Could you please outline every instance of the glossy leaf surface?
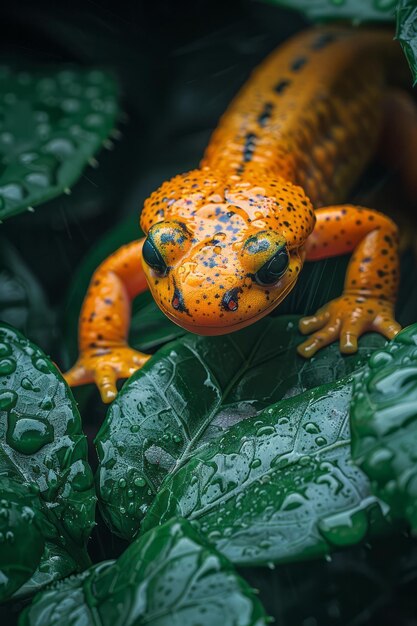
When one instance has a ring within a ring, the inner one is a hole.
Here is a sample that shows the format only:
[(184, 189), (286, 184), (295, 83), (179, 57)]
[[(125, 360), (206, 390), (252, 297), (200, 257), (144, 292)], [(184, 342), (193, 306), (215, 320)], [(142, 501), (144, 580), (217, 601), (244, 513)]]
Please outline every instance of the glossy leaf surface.
[(37, 494), (28, 486), (1, 476), (0, 482), (0, 602), (9, 597), (35, 572), (41, 558), (44, 547), (44, 541), (41, 530), (41, 519)]
[(415, 0), (398, 0), (397, 15), (396, 37), (400, 42), (412, 72), (415, 87), (417, 80), (417, 8)]
[(261, 626), (266, 624), (266, 617), (261, 605), (251, 589), (236, 573), (226, 559), (209, 546), (201, 543), (201, 539), (188, 523), (176, 520), (154, 530), (132, 544), (117, 561), (96, 565), (77, 577), (73, 577), (38, 595), (31, 606), (23, 613), (19, 622), (19, 626), (77, 626), (134, 626), (141, 623), (156, 626), (218, 626)]
[(373, 354), (362, 376), (355, 379), (354, 398), (351, 409), (353, 458), (371, 480), (374, 493), (390, 505), (393, 516), (406, 519), (415, 531), (417, 527), (417, 470), (416, 461), (417, 439), (417, 323), (404, 330), (383, 349)]
[(271, 406), (259, 414), (236, 425), (196, 455), (170, 479), (165, 481), (143, 523), (143, 531), (178, 515), (188, 518), (220, 551), (237, 564), (267, 564), (327, 554), (333, 548), (357, 543), (374, 530), (380, 531), (388, 526), (383, 519), (388, 511), (371, 493), (368, 478), (351, 462), (350, 449), (349, 406), (351, 395), (350, 379), (316, 388)]
[[(87, 462), (87, 444), (81, 429), (81, 420), (71, 393), (58, 371), (41, 350), (34, 345), (13, 328), (3, 324), (0, 328), (0, 481), (12, 479), (37, 494), (38, 507), (42, 515), (40, 527), (47, 546), (39, 566), (39, 581), (57, 577), (57, 572), (85, 567), (89, 562), (85, 546), (94, 523), (95, 497), (91, 470)], [(69, 564), (61, 563), (64, 557)], [(52, 567), (52, 573), (48, 568), (48, 562)]]
[(0, 89), (2, 108), (0, 123), (0, 156), (3, 166), (0, 178), (0, 221), (59, 195), (74, 185), (87, 163), (98, 150), (115, 125), (118, 111), (116, 82), (102, 70), (80, 70), (70, 69), (35, 71), (18, 71), (3, 65), (0, 69)]
[(375, 348), (385, 343), (380, 336), (370, 334), (363, 338), (358, 354), (347, 357), (341, 357), (337, 344), (327, 347), (309, 361), (298, 356), (295, 347), (303, 339), (296, 329), (298, 319), (294, 315), (264, 320), (240, 332), (219, 337), (203, 337), (188, 335), (164, 347), (138, 372), (128, 381), (110, 408), (96, 441), (100, 464), (98, 475), (98, 492), (103, 513), (114, 532), (130, 540), (139, 529), (140, 523), (166, 475), (178, 470), (189, 458), (210, 441), (217, 438), (233, 424), (251, 416), (280, 399), (297, 394), (321, 384), (332, 382), (346, 375), (360, 365)]
[(309, 19), (318, 20), (350, 19), (356, 22), (365, 21), (384, 21), (393, 19), (398, 0), (267, 0), (269, 3), (298, 10), (305, 14)]

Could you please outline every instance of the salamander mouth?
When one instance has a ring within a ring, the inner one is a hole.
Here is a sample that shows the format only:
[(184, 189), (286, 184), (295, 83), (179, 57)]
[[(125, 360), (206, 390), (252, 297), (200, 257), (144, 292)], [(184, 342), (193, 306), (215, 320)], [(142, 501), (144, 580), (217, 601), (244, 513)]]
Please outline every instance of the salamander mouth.
[(250, 325), (264, 317), (274, 310), (281, 303), (296, 284), (298, 276), (282, 290), (279, 297), (261, 312), (256, 314), (241, 321), (231, 323), (220, 326), (216, 325), (206, 325), (190, 324), (186, 318), (180, 320), (176, 317), (162, 305), (158, 301), (157, 303), (162, 312), (173, 322), (177, 325), (192, 333), (205, 336), (214, 336), (233, 333)]

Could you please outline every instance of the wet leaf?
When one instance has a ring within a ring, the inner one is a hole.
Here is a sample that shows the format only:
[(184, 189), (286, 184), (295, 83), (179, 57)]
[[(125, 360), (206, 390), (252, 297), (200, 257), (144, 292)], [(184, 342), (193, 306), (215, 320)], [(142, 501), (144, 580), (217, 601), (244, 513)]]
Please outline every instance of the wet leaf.
[(0, 602), (11, 596), (36, 570), (42, 555), (44, 547), (44, 541), (41, 530), (41, 518), (37, 494), (28, 486), (1, 476), (0, 478)]
[(264, 564), (303, 559), (326, 554), (335, 548), (357, 543), (372, 534), (388, 527), (385, 518), (390, 509), (372, 495), (368, 478), (351, 462), (350, 447), (349, 406), (351, 395), (351, 380), (347, 380), (323, 385), (282, 401), (233, 427), (218, 440), (199, 451), (178, 471), (164, 482), (143, 523), (143, 532), (176, 516), (182, 516), (193, 522), (198, 530), (234, 563), (242, 565)]
[(362, 364), (374, 349), (383, 345), (385, 341), (379, 336), (370, 334), (363, 338), (358, 354), (347, 357), (341, 356), (337, 344), (327, 347), (309, 361), (298, 356), (295, 350), (297, 344), (303, 340), (296, 327), (299, 318), (292, 315), (266, 319), (237, 333), (218, 337), (204, 337), (188, 334), (181, 339), (165, 346), (138, 372), (128, 381), (111, 406), (96, 439), (100, 462), (97, 485), (102, 511), (111, 528), (120, 535), (130, 540), (138, 530), (143, 517), (167, 475), (176, 471), (204, 445), (216, 438), (238, 421), (255, 415), (262, 409), (283, 398), (295, 395), (321, 384), (332, 382), (346, 375)]
[(393, 20), (398, 0), (267, 0), (269, 3), (298, 10), (304, 14), (308, 19), (315, 20), (326, 20), (349, 19), (357, 23), (364, 21), (382, 21)]
[(5, 481), (14, 480), (36, 495), (41, 518), (40, 526), (46, 546), (38, 572), (29, 584), (30, 588), (55, 578), (63, 571), (67, 574), (75, 569), (81, 569), (89, 564), (86, 543), (94, 523), (95, 498), (91, 470), (87, 462), (87, 442), (81, 430), (81, 420), (71, 393), (59, 372), (43, 352), (10, 326), (1, 323), (0, 328), (0, 485)]
[(414, 81), (414, 87), (417, 83), (417, 8), (415, 0), (398, 0), (396, 30), (396, 36), (402, 47), (410, 67)]
[(416, 465), (417, 437), (417, 323), (404, 330), (383, 349), (375, 352), (370, 359), (362, 376), (354, 380), (354, 397), (351, 410), (352, 432), (352, 450), (354, 460), (371, 479), (373, 492), (391, 507), (392, 515), (407, 520), (413, 529), (417, 530), (417, 469)]
[(99, 149), (115, 125), (118, 112), (116, 83), (111, 76), (100, 70), (61, 69), (57, 70), (18, 71), (3, 65), (0, 69), (0, 90), (2, 106), (0, 121), (0, 155), (2, 162), (0, 177), (0, 221), (10, 217), (57, 196), (74, 185), (88, 162)]
[(37, 596), (30, 607), (24, 611), (19, 622), (19, 626), (42, 626), (83, 624), (83, 626), (134, 626), (140, 623), (162, 626), (193, 626), (197, 624), (201, 626), (261, 626), (266, 624), (266, 616), (258, 599), (244, 580), (238, 576), (229, 562), (207, 544), (201, 543), (201, 539), (186, 521), (174, 520), (168, 524), (153, 530), (132, 544), (117, 561), (100, 563), (76, 577), (71, 577)]

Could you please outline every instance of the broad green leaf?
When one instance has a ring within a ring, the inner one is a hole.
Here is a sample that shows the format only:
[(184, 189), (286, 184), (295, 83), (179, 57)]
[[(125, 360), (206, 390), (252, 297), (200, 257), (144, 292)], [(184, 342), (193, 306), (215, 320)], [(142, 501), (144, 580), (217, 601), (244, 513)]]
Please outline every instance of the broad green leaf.
[(12, 325), (45, 350), (51, 347), (54, 339), (54, 316), (48, 304), (43, 290), (36, 277), (25, 263), (14, 246), (9, 243), (6, 238), (0, 237), (0, 320)]
[(74, 185), (88, 162), (99, 149), (115, 126), (118, 112), (117, 97), (118, 88), (113, 78), (101, 70), (68, 69), (19, 71), (3, 65), (0, 69), (0, 96), (1, 101), (0, 132), (0, 156), (2, 163), (0, 178), (0, 221), (10, 217), (57, 196)]
[(402, 331), (383, 349), (373, 354), (362, 376), (355, 379), (353, 403), (351, 409), (352, 435), (352, 451), (354, 460), (369, 477), (375, 494), (390, 505), (393, 515), (407, 520), (413, 529), (417, 530), (417, 468), (416, 464), (417, 452), (417, 323)]
[(363, 21), (382, 21), (393, 20), (398, 0), (266, 0), (271, 4), (275, 4), (284, 7), (297, 10), (303, 13), (308, 19), (315, 20), (325, 20), (348, 19), (356, 23)]
[(20, 617), (19, 626), (74, 626), (79, 624), (85, 626), (135, 626), (139, 624), (159, 626), (263, 626), (268, 622), (261, 604), (245, 581), (238, 576), (229, 562), (201, 539), (188, 523), (182, 520), (174, 520), (168, 524), (153, 530), (132, 544), (116, 562), (104, 562), (37, 595), (32, 604)]
[(29, 487), (16, 481), (1, 477), (0, 484), (0, 602), (11, 596), (28, 578), (34, 574), (42, 555), (44, 547), (44, 541), (41, 530), (41, 516), (39, 510), (38, 496)]
[(402, 47), (410, 67), (414, 81), (414, 87), (417, 83), (417, 8), (415, 0), (398, 0), (396, 19), (396, 36)]
[(71, 393), (56, 367), (50, 362), (43, 352), (10, 326), (1, 323), (0, 328), (0, 483), (11, 479), (36, 493), (42, 519), (40, 526), (46, 545), (44, 554), (45, 560), (41, 560), (37, 577), (39, 581), (53, 579), (61, 572), (76, 568), (81, 569), (89, 564), (86, 543), (94, 523), (95, 497), (91, 470), (87, 462), (87, 443), (81, 429), (81, 420)]
[(128, 381), (111, 406), (96, 439), (100, 463), (97, 480), (99, 498), (103, 514), (113, 531), (130, 540), (138, 530), (143, 517), (167, 475), (176, 471), (203, 446), (240, 420), (256, 415), (260, 410), (285, 397), (296, 395), (307, 389), (336, 380), (346, 375), (365, 362), (371, 352), (385, 343), (379, 335), (370, 334), (363, 338), (358, 354), (346, 357), (341, 356), (337, 344), (325, 348), (309, 361), (298, 356), (295, 348), (303, 339), (297, 330), (298, 316), (285, 316), (277, 318), (269, 318), (237, 333), (218, 337), (201, 337), (189, 334), (181, 339), (165, 346), (138, 372)]
[(143, 532), (176, 516), (186, 517), (223, 554), (238, 565), (253, 565), (297, 560), (325, 554), (338, 547), (356, 543), (375, 532), (380, 532), (388, 527), (385, 519), (390, 509), (372, 495), (368, 478), (351, 462), (350, 447), (349, 406), (351, 395), (351, 378), (321, 386), (271, 406), (259, 414), (232, 427), (219, 439), (198, 452), (178, 471), (164, 482), (143, 523)]

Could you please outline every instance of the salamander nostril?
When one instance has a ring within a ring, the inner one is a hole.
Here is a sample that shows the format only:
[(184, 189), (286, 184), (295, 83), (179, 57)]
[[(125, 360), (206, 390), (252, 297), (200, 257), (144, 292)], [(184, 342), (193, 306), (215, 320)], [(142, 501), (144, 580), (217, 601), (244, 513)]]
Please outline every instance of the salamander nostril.
[(173, 308), (178, 311), (181, 312), (186, 312), (188, 313), (187, 309), (185, 305), (184, 299), (180, 290), (176, 287), (175, 286), (174, 294), (171, 303)]
[(238, 294), (243, 290), (240, 288), (233, 288), (225, 293), (222, 299), (221, 305), (224, 310), (235, 312), (238, 308)]

